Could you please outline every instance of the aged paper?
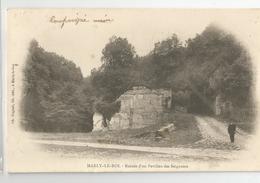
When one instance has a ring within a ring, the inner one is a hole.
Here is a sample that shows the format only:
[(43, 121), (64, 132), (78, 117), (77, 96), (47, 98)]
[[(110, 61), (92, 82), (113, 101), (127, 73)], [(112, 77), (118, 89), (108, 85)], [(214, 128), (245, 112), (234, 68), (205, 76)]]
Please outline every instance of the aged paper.
[(186, 171), (253, 171), (260, 170), (259, 115), (257, 110), (259, 106), (260, 40), (260, 10), (256, 9), (9, 9), (7, 19), (7, 56), (5, 72), (6, 76), (6, 111), (7, 141), (6, 146), (7, 168), (9, 172), (163, 172)]

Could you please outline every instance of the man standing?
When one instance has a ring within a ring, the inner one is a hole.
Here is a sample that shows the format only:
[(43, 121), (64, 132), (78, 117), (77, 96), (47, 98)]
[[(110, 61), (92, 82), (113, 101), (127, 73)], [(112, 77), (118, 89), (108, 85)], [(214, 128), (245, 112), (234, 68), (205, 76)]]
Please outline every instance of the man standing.
[(230, 138), (231, 143), (234, 143), (234, 139), (235, 141), (234, 137), (235, 139), (236, 125), (231, 122), (228, 127), (228, 131)]

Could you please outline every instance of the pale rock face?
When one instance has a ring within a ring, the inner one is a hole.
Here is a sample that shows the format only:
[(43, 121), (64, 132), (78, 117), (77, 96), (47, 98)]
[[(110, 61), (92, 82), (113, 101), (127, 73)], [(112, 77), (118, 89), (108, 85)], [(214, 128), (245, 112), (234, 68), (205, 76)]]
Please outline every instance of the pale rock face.
[(91, 131), (97, 131), (105, 129), (104, 128), (102, 124), (102, 115), (98, 113), (94, 113), (93, 118), (93, 130)]
[(227, 112), (229, 111), (231, 114), (233, 111), (233, 107), (232, 102), (228, 100), (224, 100), (222, 96), (221, 98), (221, 95), (217, 95), (216, 97), (215, 104), (215, 114), (218, 115), (223, 115)]
[(219, 95), (216, 96), (215, 107), (215, 113), (216, 115), (220, 115), (222, 110), (222, 102), (223, 104), (221, 96)]

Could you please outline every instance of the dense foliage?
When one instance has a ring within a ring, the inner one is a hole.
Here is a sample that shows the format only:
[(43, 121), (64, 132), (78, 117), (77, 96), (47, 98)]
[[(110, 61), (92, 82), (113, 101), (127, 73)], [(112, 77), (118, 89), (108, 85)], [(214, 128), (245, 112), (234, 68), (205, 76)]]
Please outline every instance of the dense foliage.
[(92, 119), (94, 111), (103, 114), (103, 125), (106, 126), (108, 121), (120, 108), (120, 104), (117, 100), (118, 97), (134, 86), (145, 86), (149, 88), (167, 88), (173, 90), (173, 110), (176, 105), (187, 108), (188, 112), (204, 114), (214, 114), (216, 97), (221, 96), (224, 101), (231, 101), (234, 108), (235, 118), (251, 121), (253, 116), (252, 82), (253, 78), (251, 61), (248, 53), (242, 45), (230, 34), (213, 25), (209, 25), (201, 34), (197, 34), (193, 39), (189, 39), (183, 44), (174, 33), (171, 37), (155, 44), (153, 49), (150, 53), (143, 57), (137, 56), (133, 47), (126, 38), (117, 37), (113, 36), (105, 46), (102, 52), (102, 65), (98, 68), (93, 69), (89, 77), (83, 79), (80, 69), (72, 62), (58, 55), (44, 51), (36, 41), (32, 41), (24, 71), (24, 88), (23, 105), (24, 121), (23, 125), (27, 130), (46, 131), (91, 131), (93, 123)]
[(173, 90), (173, 104), (181, 105), (187, 107), (189, 112), (213, 114), (215, 109), (214, 105), (217, 94), (222, 96), (223, 100), (232, 102), (234, 109), (237, 113), (232, 117), (239, 119), (242, 110), (244, 113), (244, 117), (252, 117), (253, 110), (252, 95), (252, 67), (250, 57), (244, 47), (230, 34), (220, 29), (216, 26), (210, 24), (201, 34), (197, 34), (195, 38), (189, 39), (182, 45), (175, 34), (172, 37), (155, 44), (153, 51), (148, 55), (140, 59), (138, 69), (140, 73), (135, 75), (139, 77), (137, 82), (152, 88), (169, 88)]
[(73, 62), (69, 61), (64, 58), (53, 53), (46, 52), (40, 47), (36, 41), (32, 41), (29, 50), (29, 52), (24, 70), (24, 85), (22, 107), (24, 116), (23, 117), (23, 126), (26, 130), (41, 131), (54, 131), (61, 132), (84, 131), (91, 131), (92, 127), (92, 111), (91, 107), (92, 103), (91, 97), (86, 97), (86, 94), (91, 94), (89, 89), (83, 86), (83, 78), (80, 69)]

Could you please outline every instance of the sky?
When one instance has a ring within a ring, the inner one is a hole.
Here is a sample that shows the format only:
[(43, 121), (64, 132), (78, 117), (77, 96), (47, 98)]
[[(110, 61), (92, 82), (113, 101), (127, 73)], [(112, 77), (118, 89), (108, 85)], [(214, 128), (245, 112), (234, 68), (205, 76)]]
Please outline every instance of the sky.
[[(227, 30), (232, 32), (240, 38), (246, 38), (245, 43), (247, 43), (251, 33), (246, 31), (240, 31), (244, 28), (241, 22), (245, 21), (249, 22), (249, 26), (255, 22), (259, 23), (259, 18), (254, 14), (244, 17), (239, 15), (249, 12), (228, 11), (206, 10), (192, 10), (156, 9), (152, 10), (144, 9), (79, 9), (65, 9), (61, 10), (53, 9), (29, 9), (19, 10), (11, 9), (8, 13), (9, 42), (15, 42), (15, 50), (21, 50), (15, 54), (17, 55), (21, 54), (19, 58), (25, 60), (27, 52), (28, 45), (31, 39), (35, 38), (46, 51), (55, 52), (76, 63), (81, 69), (83, 76), (88, 76), (92, 69), (101, 65), (102, 50), (110, 37), (114, 35), (127, 38), (129, 42), (134, 46), (136, 51), (139, 56), (147, 55), (153, 48), (155, 43), (169, 37), (175, 32), (183, 43), (187, 38), (193, 38), (197, 33), (201, 33), (209, 23), (214, 23)], [(70, 23), (65, 23), (61, 29), (61, 23), (53, 23), (49, 20), (54, 16), (56, 20), (63, 20), (65, 16), (67, 19), (84, 18), (90, 22), (79, 22), (76, 26), (74, 22)], [(92, 19), (109, 19), (112, 21), (104, 23), (93, 22)]]

